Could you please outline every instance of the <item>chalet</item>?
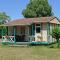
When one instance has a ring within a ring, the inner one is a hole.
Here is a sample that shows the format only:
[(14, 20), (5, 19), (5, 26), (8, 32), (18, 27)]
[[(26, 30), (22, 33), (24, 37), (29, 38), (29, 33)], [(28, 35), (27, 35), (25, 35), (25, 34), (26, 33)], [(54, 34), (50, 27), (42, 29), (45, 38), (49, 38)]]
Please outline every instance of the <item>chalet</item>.
[(2, 27), (4, 27), (4, 25), (7, 29), (7, 36), (5, 35), (4, 37), (3, 32), (3, 28), (2, 31), (2, 42), (15, 42), (13, 43), (22, 42), (27, 42), (39, 44), (47, 44), (55, 42), (56, 40), (53, 38), (52, 37), (49, 33), (51, 30), (52, 32), (52, 28), (59, 27), (60, 29), (60, 21), (55, 17), (40, 17), (38, 18), (30, 18), (18, 19), (11, 21), (2, 25), (0, 25)]

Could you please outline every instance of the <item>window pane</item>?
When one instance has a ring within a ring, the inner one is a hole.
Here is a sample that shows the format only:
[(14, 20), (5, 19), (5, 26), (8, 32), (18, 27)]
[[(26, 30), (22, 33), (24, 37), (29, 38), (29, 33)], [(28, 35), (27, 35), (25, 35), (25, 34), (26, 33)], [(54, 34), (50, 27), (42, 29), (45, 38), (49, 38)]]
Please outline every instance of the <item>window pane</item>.
[(36, 33), (40, 33), (40, 27), (36, 27)]

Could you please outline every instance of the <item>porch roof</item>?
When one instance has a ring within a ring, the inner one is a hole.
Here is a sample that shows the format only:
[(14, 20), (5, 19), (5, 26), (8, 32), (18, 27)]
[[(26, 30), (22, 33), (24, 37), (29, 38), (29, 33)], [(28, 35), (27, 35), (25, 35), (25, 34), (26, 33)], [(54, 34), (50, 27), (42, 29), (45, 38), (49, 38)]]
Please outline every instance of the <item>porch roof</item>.
[(38, 18), (30, 18), (18, 19), (11, 21), (2, 25), (0, 25), (1, 26), (18, 26), (22, 25), (20, 26), (27, 25), (31, 25), (33, 23), (48, 23), (46, 22), (51, 23), (60, 24), (60, 22), (49, 22), (52, 20), (56, 18), (58, 20), (56, 17), (40, 17)]

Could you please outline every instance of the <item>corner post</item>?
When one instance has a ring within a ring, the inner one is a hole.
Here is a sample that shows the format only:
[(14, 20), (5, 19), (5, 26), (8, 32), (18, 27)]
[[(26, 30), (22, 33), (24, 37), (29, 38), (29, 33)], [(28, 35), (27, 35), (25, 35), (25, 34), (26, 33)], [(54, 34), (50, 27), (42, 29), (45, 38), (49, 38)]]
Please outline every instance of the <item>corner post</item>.
[(3, 40), (3, 25), (2, 27), (2, 42)]
[(35, 34), (35, 24), (32, 24), (32, 39), (31, 41), (32, 41), (36, 38), (33, 37)]
[(6, 27), (7, 31), (7, 36), (8, 34), (8, 26)]
[(14, 43), (16, 43), (16, 37), (15, 39), (16, 33), (16, 26), (13, 26), (14, 38)]
[(3, 25), (2, 27), (2, 37), (3, 35)]

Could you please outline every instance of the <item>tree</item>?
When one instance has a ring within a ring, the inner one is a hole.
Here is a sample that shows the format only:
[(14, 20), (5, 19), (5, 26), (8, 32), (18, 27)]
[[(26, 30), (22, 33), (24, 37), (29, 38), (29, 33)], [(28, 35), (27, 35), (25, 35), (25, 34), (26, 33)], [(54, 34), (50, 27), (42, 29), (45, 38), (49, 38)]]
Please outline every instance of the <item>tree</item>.
[(59, 42), (60, 36), (60, 32), (59, 28), (56, 28), (52, 29), (52, 30), (51, 34), (53, 38), (55, 38), (58, 44), (57, 47), (59, 47)]
[[(0, 12), (0, 25), (8, 22), (10, 21), (10, 17), (4, 12)], [(2, 27), (0, 26), (0, 37), (2, 34)], [(6, 32), (6, 27), (4, 27), (4, 30), (3, 28), (4, 31), (4, 35)]]
[(0, 24), (3, 24), (10, 21), (10, 17), (4, 12), (0, 12)]
[(28, 18), (39, 17), (52, 16), (53, 14), (52, 13), (52, 9), (48, 2), (48, 0), (30, 0), (30, 2), (27, 6), (26, 9), (23, 10), (22, 13), (25, 18)]

